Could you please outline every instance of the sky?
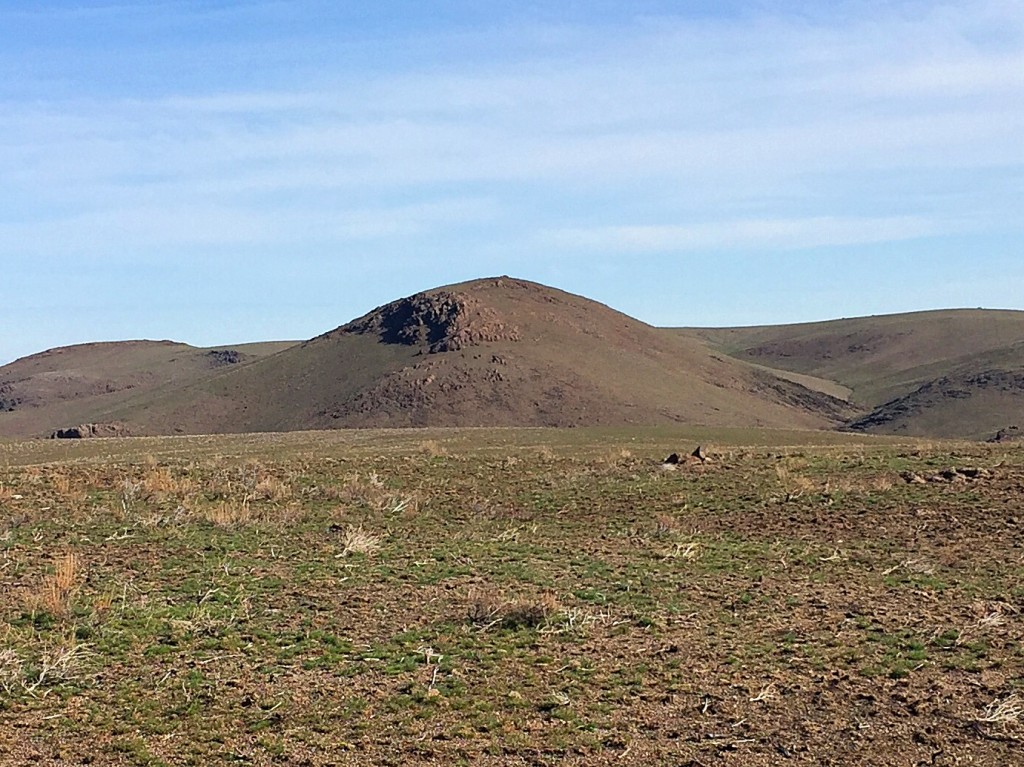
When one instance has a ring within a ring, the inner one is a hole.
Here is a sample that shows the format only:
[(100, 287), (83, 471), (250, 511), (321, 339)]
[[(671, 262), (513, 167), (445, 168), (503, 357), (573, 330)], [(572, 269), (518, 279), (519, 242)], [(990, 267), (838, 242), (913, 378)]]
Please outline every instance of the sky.
[(0, 1), (0, 363), (62, 344), (135, 338), (173, 339), (201, 346), (313, 337), (394, 299), (428, 288), (503, 273), (586, 295), (652, 324), (713, 326), (782, 323), (955, 306), (1024, 309), (1024, 0), (957, 2), (667, 0), (375, 0)]

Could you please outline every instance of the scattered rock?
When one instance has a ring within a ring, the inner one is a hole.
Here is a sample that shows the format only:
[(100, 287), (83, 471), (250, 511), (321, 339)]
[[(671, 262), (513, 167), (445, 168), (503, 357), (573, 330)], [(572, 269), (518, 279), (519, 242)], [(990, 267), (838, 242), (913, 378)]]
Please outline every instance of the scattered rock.
[(1016, 441), (1020, 441), (1023, 437), (1018, 426), (1010, 426), (999, 430), (993, 437), (987, 440), (988, 443), (999, 443)]
[(120, 437), (129, 436), (129, 432), (126, 426), (120, 423), (90, 423), (56, 430), (50, 435), (50, 439), (76, 439), (110, 437)]
[(975, 482), (981, 479), (990, 479), (993, 473), (987, 469), (973, 468), (957, 468), (955, 466), (926, 477), (912, 471), (905, 471), (900, 475), (907, 484), (924, 484), (928, 482), (941, 482), (947, 484), (963, 484), (967, 482)]
[(992, 478), (992, 471), (982, 468), (960, 468), (952, 467), (926, 477), (915, 472), (907, 471), (901, 473), (901, 477), (909, 484), (943, 483), (952, 484), (960, 484)]
[(703, 446), (698, 446), (695, 450), (684, 459), (679, 453), (673, 453), (666, 458), (661, 465), (665, 468), (672, 468), (677, 467), (683, 464), (704, 464), (712, 461)]

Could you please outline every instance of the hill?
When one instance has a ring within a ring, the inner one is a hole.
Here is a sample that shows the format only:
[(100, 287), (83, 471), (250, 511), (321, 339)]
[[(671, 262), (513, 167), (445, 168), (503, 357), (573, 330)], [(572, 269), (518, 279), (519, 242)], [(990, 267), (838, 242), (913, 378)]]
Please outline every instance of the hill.
[(872, 433), (985, 439), (1024, 424), (1024, 311), (949, 310), (753, 328), (655, 328), (591, 300), (524, 280), (501, 277), (436, 288), (395, 301), (310, 340), (202, 349), (165, 340), (89, 344), (52, 350), (0, 367), (0, 436), (44, 436), (57, 429), (95, 423), (100, 434), (223, 433), (337, 428), (436, 426), (551, 426), (691, 424), (722, 427), (841, 428)]
[(670, 335), (591, 300), (523, 280), (498, 277), (438, 288), (390, 303), (318, 337), (267, 356), (148, 389), (103, 412), (104, 420), (128, 423), (136, 434), (272, 431), (349, 427), (518, 425), (555, 426), (687, 423), (720, 426), (823, 428), (836, 426), (853, 414), (846, 403), (786, 379), (715, 353), (696, 339)]
[(718, 329), (681, 329), (674, 332), (699, 340), (739, 360), (830, 381), (848, 388), (850, 401), (866, 413), (850, 423), (851, 429), (922, 436), (985, 438), (1002, 428), (1024, 421), (1024, 312), (993, 310), (943, 310), (792, 325)]
[(61, 428), (84, 423), (106, 423), (116, 419), (111, 415), (114, 411), (165, 387), (184, 388), (232, 366), (245, 364), (289, 347), (294, 342), (273, 342), (204, 349), (170, 341), (131, 341), (91, 343), (53, 349), (22, 358), (0, 368), (0, 434), (7, 436), (36, 436)]

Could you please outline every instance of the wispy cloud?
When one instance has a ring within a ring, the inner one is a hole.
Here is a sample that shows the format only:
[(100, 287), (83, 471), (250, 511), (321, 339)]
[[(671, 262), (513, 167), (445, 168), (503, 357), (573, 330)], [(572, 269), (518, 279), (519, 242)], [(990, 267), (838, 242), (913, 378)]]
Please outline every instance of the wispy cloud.
[(545, 236), (551, 245), (594, 251), (608, 251), (630, 253), (663, 253), (705, 251), (738, 248), (750, 250), (794, 250), (824, 247), (839, 247), (914, 239), (950, 231), (950, 226), (914, 217), (856, 218), (812, 217), (804, 219), (733, 220), (687, 226), (613, 226), (554, 230)]
[[(246, 207), (208, 207), (198, 203), (139, 203), (127, 208), (113, 207), (51, 220), (44, 227), (35, 221), (24, 223), (0, 223), (0, 249), (16, 256), (55, 261), (67, 260), (68, 256), (102, 258), (105, 263), (138, 263), (166, 258), (169, 253), (205, 247), (245, 249), (255, 247), (289, 249), (298, 241), (306, 248), (342, 243), (357, 244), (392, 238), (408, 239), (430, 233), (435, 226), (480, 224), (493, 218), (498, 208), (489, 200), (467, 198), (385, 207), (278, 209), (271, 215)], [(302, 251), (290, 255), (302, 258)]]

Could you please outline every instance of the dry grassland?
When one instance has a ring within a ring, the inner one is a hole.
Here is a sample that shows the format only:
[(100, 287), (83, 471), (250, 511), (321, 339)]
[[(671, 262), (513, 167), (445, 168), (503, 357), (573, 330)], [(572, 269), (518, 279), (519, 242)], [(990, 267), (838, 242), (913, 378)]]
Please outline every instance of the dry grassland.
[[(393, 431), (0, 444), (0, 764), (207, 765), (489, 764), (494, 765), (1010, 765), (1024, 750), (1024, 450), (966, 443), (917, 444), (781, 433), (532, 429)], [(954, 465), (989, 470), (976, 481), (906, 483), (902, 471), (927, 476)], [(665, 470), (659, 460), (710, 440), (715, 461)]]

